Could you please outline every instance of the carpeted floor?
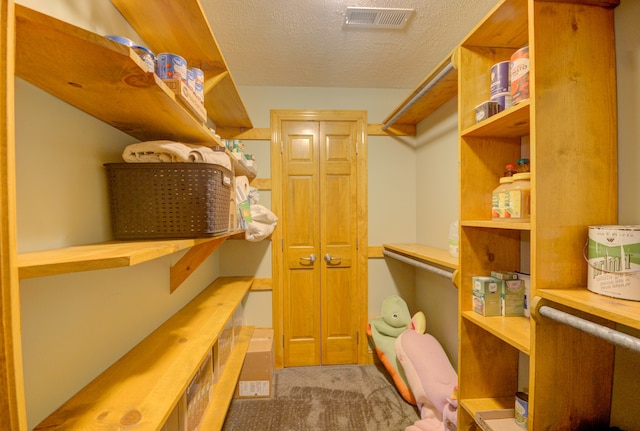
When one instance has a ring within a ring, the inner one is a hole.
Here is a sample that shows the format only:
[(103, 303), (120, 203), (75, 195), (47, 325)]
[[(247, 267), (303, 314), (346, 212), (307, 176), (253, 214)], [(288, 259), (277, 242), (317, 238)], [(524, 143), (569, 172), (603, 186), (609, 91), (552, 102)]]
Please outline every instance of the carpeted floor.
[(404, 431), (405, 427), (412, 424), (420, 418), (417, 409), (403, 400), (393, 385), (386, 371), (378, 365), (349, 365), (343, 366), (301, 367), (288, 368), (274, 371), (274, 389), (272, 398), (252, 399), (233, 399), (223, 429), (225, 431), (377, 431)]

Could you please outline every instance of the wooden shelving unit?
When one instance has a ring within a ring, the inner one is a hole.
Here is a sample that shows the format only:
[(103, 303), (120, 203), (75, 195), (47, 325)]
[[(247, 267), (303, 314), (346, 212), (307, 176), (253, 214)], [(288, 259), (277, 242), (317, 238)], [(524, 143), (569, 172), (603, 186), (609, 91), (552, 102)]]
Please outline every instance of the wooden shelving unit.
[[(15, 22), (15, 52), (8, 48), (5, 65), (15, 64), (15, 75), (85, 112), (140, 140), (170, 140), (208, 145), (223, 145), (204, 121), (194, 115), (165, 83), (148, 70), (135, 52), (107, 38), (9, 1), (3, 3), (3, 17), (10, 20), (8, 27), (12, 42)], [(216, 341), (226, 323), (253, 283), (253, 277), (219, 278), (186, 306), (45, 420), (35, 429), (160, 429)], [(209, 117), (220, 135), (225, 128), (235, 132), (251, 129), (252, 125), (198, 0), (174, 2), (113, 0), (114, 4), (144, 39), (144, 43), (156, 52), (176, 52), (186, 57), (190, 64), (205, 71), (205, 105)], [(18, 278), (42, 277), (56, 274), (130, 266), (188, 249), (187, 253), (171, 268), (171, 290), (175, 290), (223, 241), (244, 231), (236, 231), (210, 238), (121, 242), (117, 241), (22, 253), (10, 261), (15, 279), (11, 283), (11, 293), (18, 293)], [(253, 329), (242, 328), (235, 347), (215, 389), (203, 426), (207, 429), (220, 429), (236, 384)], [(2, 392), (9, 401), (11, 423), (25, 427), (24, 406), (20, 397), (21, 386)], [(256, 172), (231, 156), (235, 174), (256, 178)], [(19, 301), (9, 300), (2, 304), (8, 315), (19, 320)], [(0, 360), (0, 366), (9, 374), (22, 366), (17, 356), (8, 361)], [(13, 190), (4, 189), (3, 205), (15, 216), (15, 202), (6, 198), (13, 196)], [(13, 186), (8, 174), (14, 166), (10, 160), (1, 182)], [(18, 333), (4, 330), (8, 346)], [(8, 80), (14, 80), (13, 69), (7, 66)], [(13, 120), (11, 113), (5, 113), (3, 120)], [(3, 231), (11, 226), (3, 217)], [(13, 154), (13, 136), (7, 153)]]
[[(176, 2), (155, 0), (142, 2), (134, 0), (112, 0), (112, 2), (129, 22), (151, 50), (157, 53), (164, 52), (172, 52), (181, 55), (189, 65), (202, 69), (205, 74), (205, 106), (209, 116), (217, 126), (217, 132), (224, 136), (224, 129), (249, 129), (253, 127), (217, 42), (205, 17), (199, 0), (191, 0)], [(173, 31), (163, 31), (166, 29), (173, 29)]]
[[(619, 1), (542, 2), (533, 0), (501, 0), (462, 42), (457, 55), (460, 177), (460, 239), (459, 332), (460, 342), (458, 368), (460, 404), (458, 423), (459, 429), (476, 429), (475, 412), (513, 407), (516, 390), (529, 390), (529, 430), (593, 428), (608, 427), (613, 375), (613, 346), (597, 338), (539, 315), (532, 306), (532, 317), (483, 317), (472, 310), (472, 276), (489, 275), (491, 270), (519, 270), (524, 266), (531, 274), (531, 293), (535, 304), (543, 303), (607, 326), (617, 323), (640, 328), (639, 306), (597, 295), (586, 290), (586, 265), (578, 248), (585, 242), (590, 224), (616, 224), (616, 134), (615, 65), (613, 35), (613, 9)], [(490, 98), (490, 66), (509, 59), (513, 53), (528, 44), (531, 65), (529, 69), (530, 98), (476, 125), (475, 107)], [(531, 221), (521, 222), (496, 222), (491, 219), (491, 195), (506, 165), (522, 157), (531, 158)], [(518, 369), (521, 355), (529, 355), (528, 388), (518, 388)], [(568, 62), (566, 46), (573, 47)], [(595, 97), (601, 102), (596, 105), (588, 101)]]
[[(35, 430), (119, 429), (137, 430), (160, 429), (180, 399), (233, 313), (250, 288), (253, 279), (249, 277), (225, 277), (217, 280), (146, 338), (37, 426)], [(209, 410), (226, 411), (235, 387), (244, 354), (247, 349), (253, 328), (244, 328), (235, 347), (234, 357), (228, 359), (230, 367), (225, 366), (209, 406)], [(207, 430), (220, 429), (221, 423), (216, 427), (206, 427)]]

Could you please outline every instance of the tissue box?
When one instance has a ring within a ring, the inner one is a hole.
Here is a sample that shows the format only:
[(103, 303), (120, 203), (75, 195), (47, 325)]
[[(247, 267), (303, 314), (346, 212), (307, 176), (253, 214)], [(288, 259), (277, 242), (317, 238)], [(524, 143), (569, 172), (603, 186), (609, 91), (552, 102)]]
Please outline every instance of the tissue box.
[(524, 280), (520, 279), (502, 280), (502, 316), (525, 316), (525, 311), (524, 307), (525, 301), (525, 285)]
[(488, 276), (476, 276), (472, 278), (473, 288), (473, 301), (474, 311), (485, 316), (501, 316), (502, 292), (502, 280)]

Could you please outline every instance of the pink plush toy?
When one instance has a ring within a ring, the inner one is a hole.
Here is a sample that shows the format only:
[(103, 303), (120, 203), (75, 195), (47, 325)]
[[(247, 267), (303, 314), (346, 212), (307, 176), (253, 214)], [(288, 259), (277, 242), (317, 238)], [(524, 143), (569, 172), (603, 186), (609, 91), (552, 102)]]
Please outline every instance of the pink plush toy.
[(405, 429), (405, 431), (431, 431), (456, 430), (457, 402), (456, 398), (457, 386), (457, 375), (439, 342), (431, 334), (423, 334), (415, 330), (408, 329), (398, 336), (395, 343), (396, 356), (404, 371), (409, 386), (414, 396), (421, 415), (421, 419)]

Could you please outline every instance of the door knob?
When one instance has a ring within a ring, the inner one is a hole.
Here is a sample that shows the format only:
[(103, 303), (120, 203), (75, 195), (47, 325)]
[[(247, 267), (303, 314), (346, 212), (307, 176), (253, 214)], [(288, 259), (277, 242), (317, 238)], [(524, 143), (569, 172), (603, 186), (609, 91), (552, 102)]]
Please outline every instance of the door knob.
[(339, 261), (342, 259), (339, 257), (333, 257), (329, 254), (325, 254), (324, 259), (326, 263), (331, 264), (334, 262), (332, 261)]
[(300, 260), (303, 261), (307, 261), (312, 264), (316, 261), (316, 257), (314, 254), (310, 254), (309, 257), (301, 257)]

